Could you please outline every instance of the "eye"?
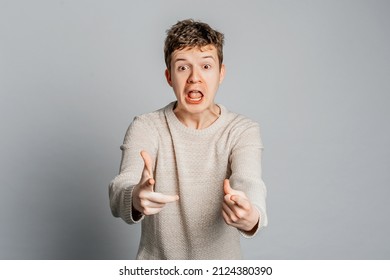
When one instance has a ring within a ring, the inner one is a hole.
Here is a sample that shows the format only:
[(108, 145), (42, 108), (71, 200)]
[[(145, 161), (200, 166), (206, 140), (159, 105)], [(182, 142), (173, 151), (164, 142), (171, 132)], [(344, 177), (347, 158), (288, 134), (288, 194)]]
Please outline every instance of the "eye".
[(183, 66), (178, 66), (178, 70), (180, 71), (184, 71), (188, 69), (189, 67), (186, 65), (181, 65)]
[(206, 64), (202, 67), (207, 70), (212, 68), (213, 67), (209, 64)]

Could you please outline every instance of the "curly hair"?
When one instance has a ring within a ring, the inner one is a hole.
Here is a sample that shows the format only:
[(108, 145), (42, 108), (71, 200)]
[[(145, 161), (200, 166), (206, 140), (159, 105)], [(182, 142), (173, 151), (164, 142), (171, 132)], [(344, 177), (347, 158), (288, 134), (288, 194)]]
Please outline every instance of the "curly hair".
[(203, 47), (208, 45), (212, 45), (216, 48), (218, 56), (219, 62), (219, 66), (221, 67), (223, 60), (223, 53), (224, 35), (221, 33), (213, 29), (207, 24), (199, 21), (195, 21), (191, 19), (187, 19), (185, 20), (179, 21), (169, 29), (167, 31), (167, 36), (165, 40), (164, 51), (165, 62), (168, 70), (170, 70), (170, 68), (172, 53), (176, 50), (181, 50), (188, 47), (192, 48), (195, 47)]

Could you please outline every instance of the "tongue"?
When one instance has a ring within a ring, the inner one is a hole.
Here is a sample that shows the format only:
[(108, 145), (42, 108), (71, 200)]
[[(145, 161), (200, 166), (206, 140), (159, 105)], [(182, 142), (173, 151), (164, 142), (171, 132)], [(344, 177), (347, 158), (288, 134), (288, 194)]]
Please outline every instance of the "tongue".
[(190, 98), (194, 99), (202, 97), (202, 94), (199, 92), (190, 92), (189, 95)]

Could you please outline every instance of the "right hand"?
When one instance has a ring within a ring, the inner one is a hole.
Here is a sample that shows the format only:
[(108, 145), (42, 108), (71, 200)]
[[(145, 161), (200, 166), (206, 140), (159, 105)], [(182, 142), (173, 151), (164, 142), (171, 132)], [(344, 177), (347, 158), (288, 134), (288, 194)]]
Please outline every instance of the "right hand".
[(154, 188), (155, 180), (153, 179), (152, 164), (152, 160), (149, 154), (145, 151), (141, 151), (141, 156), (144, 162), (144, 167), (141, 178), (140, 182), (134, 187), (133, 194), (133, 207), (138, 211), (144, 215), (151, 215), (159, 213), (167, 203), (175, 202), (179, 199), (179, 195), (165, 195), (161, 193), (154, 192)]

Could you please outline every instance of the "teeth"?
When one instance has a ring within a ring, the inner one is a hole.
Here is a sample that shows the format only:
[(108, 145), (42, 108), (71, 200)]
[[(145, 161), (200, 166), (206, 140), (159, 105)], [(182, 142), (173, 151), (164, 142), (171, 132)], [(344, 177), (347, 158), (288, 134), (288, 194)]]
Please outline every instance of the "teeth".
[(188, 95), (190, 98), (196, 100), (194, 99), (199, 100), (203, 97), (201, 96), (203, 96), (201, 92), (194, 90), (195, 91), (190, 91)]

